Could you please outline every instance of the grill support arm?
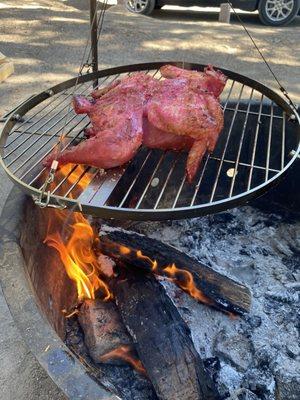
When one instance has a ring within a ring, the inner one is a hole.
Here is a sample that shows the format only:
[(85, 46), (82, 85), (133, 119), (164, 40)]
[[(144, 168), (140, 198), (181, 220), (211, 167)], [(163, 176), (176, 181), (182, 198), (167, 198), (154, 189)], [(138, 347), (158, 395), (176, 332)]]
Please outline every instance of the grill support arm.
[[(97, 0), (90, 0), (90, 21), (91, 43), (92, 65), (92, 70), (94, 73), (98, 72), (98, 46), (97, 33), (98, 29), (97, 22)], [(98, 79), (94, 79), (96, 80), (94, 81), (92, 86), (97, 87), (98, 83)]]

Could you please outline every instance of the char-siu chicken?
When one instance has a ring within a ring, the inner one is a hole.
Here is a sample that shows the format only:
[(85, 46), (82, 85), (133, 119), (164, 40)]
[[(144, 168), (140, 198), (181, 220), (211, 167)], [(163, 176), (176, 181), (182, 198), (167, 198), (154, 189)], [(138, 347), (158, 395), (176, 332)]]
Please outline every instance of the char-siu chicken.
[(72, 163), (85, 164), (106, 169), (122, 165), (132, 159), (139, 147), (143, 144), (148, 147), (179, 151), (184, 150), (189, 151), (186, 169), (188, 181), (192, 181), (206, 151), (213, 151), (223, 126), (223, 113), (218, 98), (226, 83), (226, 77), (220, 72), (208, 66), (204, 72), (190, 71), (166, 64), (160, 69), (161, 75), (167, 79), (158, 80), (142, 73), (136, 73), (121, 80), (116, 80), (106, 87), (96, 90), (92, 93), (93, 101), (81, 96), (75, 96), (73, 100), (73, 107), (77, 114), (87, 113), (91, 121), (91, 127), (86, 130), (87, 139), (79, 144), (59, 154), (52, 153), (45, 161), (44, 165), (49, 165), (54, 158), (61, 164)]

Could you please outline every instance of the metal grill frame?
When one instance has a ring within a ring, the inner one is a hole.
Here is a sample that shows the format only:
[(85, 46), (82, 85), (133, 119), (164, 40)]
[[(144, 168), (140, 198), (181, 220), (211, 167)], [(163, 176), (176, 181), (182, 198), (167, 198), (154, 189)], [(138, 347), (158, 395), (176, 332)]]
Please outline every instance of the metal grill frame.
[[(218, 212), (244, 204), (248, 201), (261, 195), (275, 185), (286, 173), (299, 156), (300, 150), (300, 120), (299, 116), (293, 109), (281, 96), (262, 84), (252, 79), (222, 68), (217, 67), (230, 79), (255, 90), (270, 99), (284, 111), (288, 117), (292, 117), (297, 125), (298, 146), (290, 160), (279, 173), (265, 182), (255, 187), (240, 194), (217, 201), (184, 207), (158, 209), (155, 207), (152, 209), (140, 209), (106, 206), (97, 206), (86, 204), (80, 204), (77, 200), (57, 195), (50, 195), (50, 203), (55, 204), (61, 204), (75, 211), (81, 211), (104, 218), (126, 219), (133, 220), (155, 220), (178, 219), (199, 216)], [(19, 106), (15, 111), (8, 119), (4, 126), (0, 136), (0, 164), (7, 174), (9, 178), (23, 190), (35, 198), (41, 194), (41, 190), (27, 184), (13, 174), (7, 166), (2, 158), (5, 144), (10, 133), (17, 122), (18, 118), (23, 116), (31, 109), (50, 97), (74, 86), (78, 78), (74, 78), (57, 85), (30, 98)], [(95, 73), (91, 73), (80, 76), (78, 80), (78, 85), (114, 75), (139, 71), (157, 70), (162, 66), (166, 64), (171, 64), (179, 67), (183, 66), (182, 62), (169, 62), (159, 62), (128, 65), (102, 70)], [(184, 68), (188, 69), (203, 70), (205, 65), (184, 62)], [(226, 147), (222, 156), (224, 157), (226, 151)], [(180, 184), (183, 186), (184, 181)]]

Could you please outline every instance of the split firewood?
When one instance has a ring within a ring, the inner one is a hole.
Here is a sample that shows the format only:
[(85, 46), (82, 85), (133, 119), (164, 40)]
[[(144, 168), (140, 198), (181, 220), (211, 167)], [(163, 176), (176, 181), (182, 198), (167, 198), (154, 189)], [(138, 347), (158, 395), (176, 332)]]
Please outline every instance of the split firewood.
[(162, 400), (217, 400), (219, 396), (212, 380), (205, 370), (203, 363), (193, 344), (189, 328), (181, 317), (176, 307), (171, 300), (160, 283), (151, 275), (122, 268), (121, 276), (112, 280), (112, 286), (116, 302), (124, 323), (134, 343), (139, 358), (147, 373), (155, 389), (157, 396)]
[(117, 262), (121, 262), (134, 268), (170, 278), (176, 284), (199, 301), (207, 304), (217, 309), (230, 313), (239, 314), (243, 314), (249, 311), (251, 304), (251, 294), (249, 289), (245, 286), (219, 273), (214, 270), (173, 247), (165, 244), (157, 240), (132, 232), (116, 228), (102, 226), (100, 230), (100, 239), (97, 245), (99, 250), (113, 259)]
[(85, 300), (81, 306), (78, 316), (79, 321), (84, 333), (84, 340), (86, 345), (93, 360), (97, 363), (103, 362), (116, 364), (120, 358), (110, 358), (102, 359), (103, 356), (120, 347), (121, 346), (128, 346), (132, 345), (132, 341), (125, 328), (117, 308), (114, 302), (105, 302), (99, 299), (93, 300)]

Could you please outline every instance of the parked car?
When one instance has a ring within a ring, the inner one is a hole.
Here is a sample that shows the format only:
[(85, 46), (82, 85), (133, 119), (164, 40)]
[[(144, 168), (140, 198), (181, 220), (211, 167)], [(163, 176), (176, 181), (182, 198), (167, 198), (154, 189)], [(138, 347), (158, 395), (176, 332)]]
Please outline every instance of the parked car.
[[(300, 0), (231, 0), (232, 5), (237, 8), (248, 11), (254, 11), (258, 10), (261, 22), (266, 25), (278, 26), (290, 23), (300, 12)], [(220, 6), (221, 2), (225, 4), (226, 0), (124, 0), (127, 8), (132, 12), (136, 13), (150, 15), (155, 8), (160, 8), (165, 5), (175, 5), (187, 7), (194, 6), (206, 6), (215, 7)]]

